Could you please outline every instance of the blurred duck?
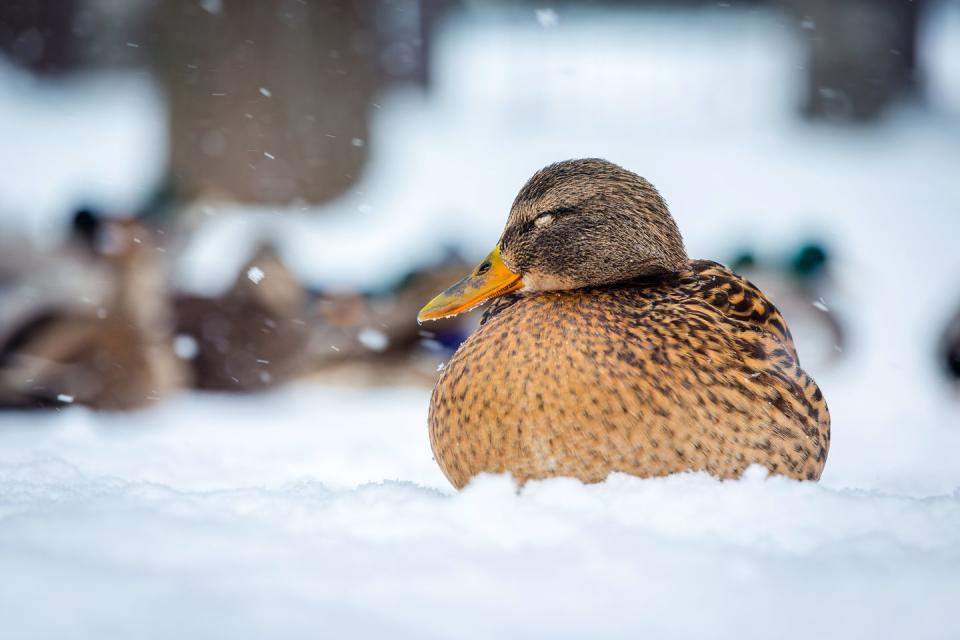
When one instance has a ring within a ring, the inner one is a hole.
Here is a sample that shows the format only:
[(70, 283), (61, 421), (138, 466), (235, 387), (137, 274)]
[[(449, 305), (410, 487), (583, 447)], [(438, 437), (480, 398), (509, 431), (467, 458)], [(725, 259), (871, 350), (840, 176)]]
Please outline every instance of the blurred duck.
[(831, 256), (825, 244), (817, 240), (810, 240), (799, 245), (782, 259), (761, 259), (753, 250), (744, 250), (738, 253), (729, 264), (732, 270), (757, 285), (778, 308), (790, 324), (793, 335), (802, 346), (800, 350), (806, 363), (813, 368), (833, 364), (841, 358), (847, 349), (847, 335), (841, 317), (832, 301), (835, 296)]
[(260, 245), (252, 258), (241, 268), (229, 290), (217, 297), (179, 296), (175, 302), (177, 322), (175, 344), (178, 354), (190, 363), (196, 389), (243, 392), (266, 389), (303, 373), (307, 368), (309, 359), (307, 350), (310, 334), (306, 321), (308, 295), (302, 285), (290, 272), (271, 244)]
[(469, 319), (453, 318), (439, 321), (427, 329), (416, 323), (415, 318), (424, 298), (464, 272), (470, 265), (452, 252), (441, 261), (429, 267), (412, 269), (394, 283), (380, 290), (336, 295), (320, 295), (314, 304), (315, 329), (312, 349), (318, 365), (318, 375), (368, 384), (411, 383), (435, 383), (438, 366), (445, 361), (475, 327)]
[(99, 409), (132, 409), (156, 400), (183, 383), (183, 370), (170, 345), (170, 318), (162, 270), (157, 261), (150, 233), (135, 220), (103, 219), (90, 209), (77, 212), (71, 238), (64, 251), (44, 259), (64, 267), (53, 271), (56, 281), (79, 287), (73, 296), (50, 297), (58, 290), (50, 278), (35, 278), (33, 274), (24, 274), (25, 290), (34, 295), (18, 297), (31, 303), (20, 306), (15, 317), (7, 317), (0, 338), (0, 406), (41, 407), (75, 402)]
[(736, 478), (752, 463), (796, 479), (817, 480), (824, 468), (829, 442), (829, 413), (820, 389), (801, 368), (784, 318), (756, 287), (716, 262), (688, 259), (679, 231), (662, 198), (648, 181), (610, 162), (592, 159), (556, 163), (535, 174), (517, 195), (497, 246), (474, 271), (432, 300), (419, 314), (420, 321), (456, 315), (487, 301), (490, 305), (478, 329), (452, 356), (434, 390), (429, 409), (430, 438), (435, 457), (450, 482), (459, 488), (481, 472), (510, 472), (520, 482), (554, 476), (572, 476), (587, 482), (599, 482), (615, 471), (646, 477), (700, 469), (722, 478)]

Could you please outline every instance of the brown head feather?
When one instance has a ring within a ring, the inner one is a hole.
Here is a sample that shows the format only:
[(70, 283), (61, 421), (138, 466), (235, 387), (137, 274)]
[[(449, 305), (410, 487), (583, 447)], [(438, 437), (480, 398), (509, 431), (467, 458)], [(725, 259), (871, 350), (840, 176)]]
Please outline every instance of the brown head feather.
[(571, 289), (622, 281), (648, 274), (678, 272), (687, 269), (689, 262), (680, 233), (662, 197), (647, 180), (613, 163), (599, 159), (581, 159), (554, 163), (537, 172), (520, 191), (513, 204), (499, 246), (504, 262), (523, 277), (527, 290)]

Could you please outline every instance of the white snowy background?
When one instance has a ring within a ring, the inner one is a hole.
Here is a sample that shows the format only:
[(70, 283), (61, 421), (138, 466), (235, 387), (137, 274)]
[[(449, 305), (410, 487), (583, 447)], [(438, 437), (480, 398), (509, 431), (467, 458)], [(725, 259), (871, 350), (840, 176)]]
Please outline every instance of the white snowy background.
[[(831, 405), (834, 438), (822, 483), (796, 483), (754, 470), (739, 482), (720, 482), (698, 473), (647, 481), (620, 475), (592, 487), (565, 478), (530, 484), (519, 495), (509, 477), (484, 477), (455, 494), (432, 461), (425, 422), (429, 388), (341, 388), (302, 383), (261, 396), (182, 395), (135, 414), (97, 414), (76, 406), (54, 413), (0, 413), (0, 638), (597, 637), (960, 638), (960, 397), (940, 377), (933, 360), (936, 336), (960, 297), (960, 5), (942, 2), (926, 19), (922, 62), (930, 89), (926, 105), (903, 104), (878, 126), (845, 128), (796, 121), (801, 55), (795, 33), (779, 14), (715, 9), (703, 12), (598, 14), (557, 11), (459, 16), (446, 25), (437, 48), (437, 83), (431, 94), (384, 94), (374, 119), (372, 163), (356, 189), (323, 212), (232, 208), (196, 235), (176, 274), (181, 287), (204, 293), (224, 287), (246, 256), (224, 250), (253, 243), (257, 230), (269, 226), (295, 270), (307, 281), (348, 285), (373, 283), (455, 243), (479, 258), (494, 244), (514, 193), (533, 170), (554, 160), (582, 156), (607, 157), (648, 177), (666, 195), (693, 256), (722, 259), (745, 243), (784, 248), (806, 233), (827, 236), (837, 255), (838, 295), (826, 305), (842, 309), (852, 337), (840, 365), (813, 373)], [(144, 77), (85, 77), (52, 87), (0, 65), (0, 204), (0, 231), (53, 244), (78, 197), (125, 208), (159, 177), (164, 161), (163, 103)]]

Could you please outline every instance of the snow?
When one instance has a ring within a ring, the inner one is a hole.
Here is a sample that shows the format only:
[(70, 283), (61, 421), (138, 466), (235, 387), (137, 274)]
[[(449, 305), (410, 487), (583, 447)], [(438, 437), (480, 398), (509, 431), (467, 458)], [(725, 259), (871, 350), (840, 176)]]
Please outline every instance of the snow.
[[(427, 390), (325, 390), (302, 385), (260, 397), (184, 396), (137, 415), (96, 416), (81, 408), (41, 416), (0, 417), (0, 618), (21, 637), (76, 637), (78, 628), (100, 637), (313, 637), (320, 635), (427, 637), (634, 637), (642, 631), (655, 637), (760, 637), (776, 629), (777, 637), (949, 637), (960, 628), (955, 604), (960, 594), (960, 491), (916, 497), (875, 489), (795, 483), (753, 470), (741, 481), (721, 483), (697, 473), (647, 481), (620, 475), (594, 487), (563, 479), (529, 485), (522, 493), (505, 477), (484, 477), (455, 495), (431, 459), (425, 428)], [(832, 466), (871, 465), (867, 458), (834, 456)]]
[(222, 0), (201, 0), (200, 5), (203, 9), (209, 13), (214, 14), (219, 14), (222, 8)]
[(261, 282), (265, 275), (262, 269), (256, 266), (251, 266), (247, 271), (247, 277), (252, 283), (257, 284)]
[(191, 360), (197, 356), (199, 350), (199, 346), (196, 340), (193, 336), (186, 334), (179, 334), (174, 336), (173, 345), (174, 353), (180, 358), (184, 360)]
[[(209, 292), (228, 285), (253, 251), (258, 232), (273, 234), (295, 271), (307, 280), (342, 286), (370, 286), (453, 245), (478, 258), (494, 244), (515, 191), (535, 168), (564, 157), (606, 156), (644, 174), (666, 194), (694, 256), (720, 258), (746, 240), (782, 248), (801, 235), (824, 233), (836, 249), (839, 295), (816, 301), (847, 320), (852, 339), (838, 365), (811, 370), (830, 403), (834, 429), (828, 466), (820, 484), (798, 483), (752, 471), (739, 482), (720, 482), (697, 473), (647, 481), (619, 475), (591, 487), (565, 478), (530, 484), (520, 493), (507, 477), (483, 477), (456, 494), (432, 461), (426, 425), (428, 388), (343, 389), (307, 382), (254, 397), (182, 394), (135, 414), (96, 414), (74, 405), (50, 413), (0, 413), (0, 631), (5, 638), (598, 637), (956, 638), (960, 632), (960, 402), (931, 364), (935, 335), (960, 299), (956, 238), (960, 237), (957, 129), (960, 93), (948, 76), (956, 62), (960, 10), (943, 4), (927, 23), (932, 94), (927, 110), (906, 104), (877, 128), (848, 130), (793, 122), (789, 111), (798, 51), (776, 16), (735, 10), (605, 17), (565, 8), (562, 21), (545, 30), (523, 8), (523, 21), (483, 15), (451, 21), (438, 44), (437, 90), (427, 97), (396, 93), (382, 97), (369, 140), (372, 163), (354, 191), (317, 212), (207, 205), (224, 211), (200, 231), (179, 267), (183, 288)], [(58, 210), (89, 185), (106, 200), (131, 202), (162, 164), (162, 144), (132, 156), (126, 144), (155, 140), (149, 88), (114, 84), (110, 95), (139, 95), (117, 104), (93, 84), (82, 85), (71, 118), (57, 117), (48, 88), (0, 68), (0, 83), (23, 88), (0, 101), (2, 134), (34, 149), (0, 158), (2, 192), (36, 233), (53, 229)], [(78, 135), (64, 154), (54, 132), (68, 129)], [(183, 342), (176, 353), (189, 359), (192, 346)], [(140, 125), (122, 114), (137, 107)], [(598, 29), (608, 37), (588, 47)]]
[(358, 334), (358, 339), (365, 348), (374, 351), (384, 351), (389, 345), (389, 338), (381, 331), (370, 328), (363, 328)]
[(544, 8), (542, 9), (535, 9), (535, 15), (538, 23), (543, 27), (548, 28), (556, 26), (559, 21), (559, 17), (556, 11), (551, 8)]
[(164, 104), (155, 85), (143, 73), (87, 74), (56, 82), (32, 78), (0, 57), (0, 134), (5, 146), (0, 158), (0, 237), (16, 231), (27, 234), (33, 242), (52, 248), (61, 241), (67, 229), (65, 222), (80, 205), (100, 208), (107, 214), (123, 214), (140, 207), (163, 176), (167, 151)]

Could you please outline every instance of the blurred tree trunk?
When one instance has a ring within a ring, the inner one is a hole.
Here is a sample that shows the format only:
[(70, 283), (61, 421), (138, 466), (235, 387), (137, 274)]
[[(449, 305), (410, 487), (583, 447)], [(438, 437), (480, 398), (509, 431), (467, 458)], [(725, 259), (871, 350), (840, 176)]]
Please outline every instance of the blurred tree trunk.
[(79, 4), (78, 0), (63, 0), (56, 2), (41, 0), (3, 0), (0, 4), (0, 50), (18, 64), (38, 73), (63, 72), (75, 67), (77, 42), (71, 31)]
[(870, 120), (880, 115), (885, 107), (895, 100), (916, 90), (917, 36), (922, 0), (785, 0), (786, 5), (798, 19), (806, 35), (808, 48), (806, 93), (804, 111), (812, 117), (846, 121)]
[(343, 193), (356, 179), (368, 156), (368, 111), (379, 84), (376, 68), (376, 43), (360, 4), (342, 0), (306, 3), (295, 0), (165, 0), (157, 6), (156, 32), (163, 35), (155, 43), (157, 69), (170, 101), (171, 127), (171, 177), (178, 196), (185, 198), (214, 194), (237, 201), (256, 203), (321, 202)]

